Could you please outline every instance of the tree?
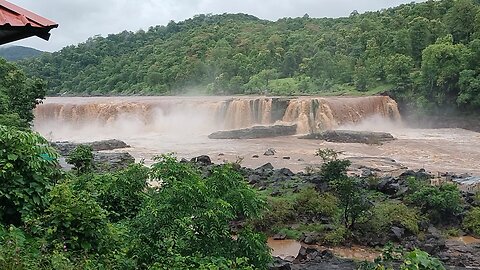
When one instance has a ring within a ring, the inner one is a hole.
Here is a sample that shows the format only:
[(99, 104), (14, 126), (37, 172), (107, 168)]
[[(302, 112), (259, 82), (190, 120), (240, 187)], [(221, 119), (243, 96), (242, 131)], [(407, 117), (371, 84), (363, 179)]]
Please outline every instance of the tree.
[(201, 173), (189, 164), (179, 162), (171, 156), (161, 156), (152, 167), (151, 178), (161, 181), (161, 188), (152, 190), (147, 194), (149, 198), (144, 204), (142, 209), (133, 221), (133, 230), (132, 234), (135, 238), (135, 247), (134, 254), (139, 260), (140, 264), (149, 264), (155, 262), (161, 265), (172, 261), (176, 258), (188, 259), (192, 254), (198, 259), (202, 258), (210, 262), (214, 258), (223, 258), (234, 261), (240, 258), (246, 258), (248, 263), (252, 265), (257, 269), (266, 269), (266, 265), (270, 259), (265, 237), (246, 228), (239, 231), (236, 238), (232, 237), (233, 233), (230, 229), (228, 222), (239, 219), (252, 218), (258, 216), (265, 205), (246, 184), (242, 176), (233, 170), (230, 164), (213, 168), (207, 177), (202, 177)]
[(25, 74), (14, 65), (6, 62), (5, 60), (0, 58), (0, 125), (5, 124), (9, 126), (28, 127), (28, 123), (33, 120), (33, 113), (32, 111), (40, 101), (39, 100), (43, 99), (45, 94), (45, 84), (42, 80), (28, 78)]
[(466, 66), (467, 60), (469, 53), (468, 49), (462, 44), (453, 44), (452, 36), (447, 36), (446, 38), (440, 39), (434, 44), (427, 47), (422, 54), (422, 73), (425, 89), (431, 99), (438, 104), (443, 104), (452, 99), (449, 97), (456, 97), (458, 93), (457, 83), (461, 72)]
[(54, 185), (61, 178), (61, 173), (57, 166), (56, 159), (58, 155), (55, 150), (50, 147), (45, 139), (36, 133), (29, 131), (20, 131), (13, 128), (0, 125), (0, 145), (2, 145), (0, 152), (0, 220), (1, 224), (8, 224), (21, 225), (30, 216), (36, 213), (40, 213), (48, 206), (47, 195)]
[(478, 9), (478, 6), (471, 0), (458, 0), (454, 2), (453, 7), (448, 11), (446, 19), (449, 30), (453, 37), (454, 42), (458, 43), (461, 42), (469, 42), (472, 34), (474, 33), (476, 25), (475, 21)]
[(345, 176), (335, 181), (334, 186), (335, 191), (340, 202), (340, 207), (343, 213), (343, 219), (345, 227), (350, 230), (354, 229), (356, 223), (362, 216), (366, 214), (368, 210), (373, 206), (368, 200), (366, 192), (362, 187), (361, 189), (360, 182), (355, 178)]

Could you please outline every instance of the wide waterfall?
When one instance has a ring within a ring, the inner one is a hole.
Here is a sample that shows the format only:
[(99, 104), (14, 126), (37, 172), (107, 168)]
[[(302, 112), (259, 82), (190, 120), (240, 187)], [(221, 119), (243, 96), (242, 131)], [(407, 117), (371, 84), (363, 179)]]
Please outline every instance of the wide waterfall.
[(290, 124), (297, 124), (298, 128), (297, 133), (301, 134), (329, 129), (334, 129), (342, 125), (357, 123), (374, 116), (397, 121), (401, 119), (395, 100), (385, 96), (373, 96), (371, 97), (109, 97), (71, 98), (67, 97), (49, 98), (35, 110), (35, 128), (44, 134), (57, 130), (61, 127), (67, 128), (72, 132), (81, 131), (92, 127), (106, 129), (113, 133), (170, 132), (175, 132), (192, 134), (196, 132), (201, 134), (219, 130), (244, 128), (256, 125), (269, 125), (277, 123)]

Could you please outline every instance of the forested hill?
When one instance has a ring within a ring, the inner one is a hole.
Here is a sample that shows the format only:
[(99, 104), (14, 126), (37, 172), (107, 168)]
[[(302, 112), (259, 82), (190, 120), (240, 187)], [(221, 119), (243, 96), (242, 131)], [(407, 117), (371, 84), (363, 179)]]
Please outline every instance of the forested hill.
[(42, 51), (37, 50), (33, 48), (21, 46), (1, 46), (0, 49), (0, 57), (2, 57), (9, 61), (16, 61), (20, 60), (34, 57), (39, 55), (43, 53)]
[(301, 18), (286, 18), (273, 22), (242, 14), (200, 15), (182, 22), (171, 22), (165, 26), (150, 27), (148, 31), (124, 32), (106, 37), (96, 36), (76, 46), (69, 46), (58, 52), (20, 63), (27, 72), (48, 80), (50, 94), (178, 94), (190, 91), (197, 91), (215, 94), (249, 94), (253, 93), (284, 94), (315, 93), (342, 91), (379, 91), (388, 90), (397, 97), (424, 109), (432, 108), (438, 105), (474, 110), (480, 107), (480, 0), (443, 0), (403, 5), (395, 8), (361, 14), (354, 12), (348, 17), (335, 19), (323, 18), (311, 18), (307, 15)]

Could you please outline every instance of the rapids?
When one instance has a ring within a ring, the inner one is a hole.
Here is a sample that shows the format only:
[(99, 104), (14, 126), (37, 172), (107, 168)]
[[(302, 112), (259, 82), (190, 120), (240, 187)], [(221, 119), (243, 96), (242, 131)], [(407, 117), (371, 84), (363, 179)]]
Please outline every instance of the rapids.
[[(316, 149), (326, 147), (341, 151), (355, 163), (372, 166), (382, 166), (393, 172), (404, 165), (413, 169), (424, 168), (433, 172), (451, 172), (480, 174), (480, 134), (462, 129), (412, 129), (402, 122), (395, 101), (388, 97), (376, 96), (372, 97), (158, 97), (48, 97), (35, 111), (34, 129), (51, 141), (67, 140), (77, 142), (84, 142), (114, 138), (122, 140), (132, 146), (128, 151), (139, 160), (144, 159), (148, 165), (153, 156), (163, 153), (174, 152), (180, 157), (187, 158), (204, 154), (210, 155), (215, 162), (243, 160), (243, 165), (253, 167), (270, 162), (276, 167), (288, 167), (297, 171), (319, 164), (319, 158), (314, 156)], [(207, 137), (210, 133), (220, 130), (242, 128), (254, 125), (266, 125), (276, 123), (297, 123), (297, 133), (301, 134), (334, 128), (390, 132), (398, 139), (381, 145), (347, 144), (330, 143), (321, 141), (298, 140), (295, 136), (244, 140), (212, 140)], [(277, 155), (272, 157), (262, 156), (267, 147), (276, 149)], [(398, 161), (392, 164), (391, 159)]]

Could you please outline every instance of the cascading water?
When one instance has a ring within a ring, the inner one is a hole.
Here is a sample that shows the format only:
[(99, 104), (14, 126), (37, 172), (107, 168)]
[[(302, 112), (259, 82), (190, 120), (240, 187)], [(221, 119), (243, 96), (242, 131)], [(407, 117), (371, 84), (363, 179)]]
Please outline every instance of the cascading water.
[(298, 128), (297, 133), (301, 134), (335, 128), (341, 125), (359, 122), (369, 117), (376, 116), (399, 121), (400, 117), (396, 102), (388, 97), (376, 96), (374, 97), (302, 97), (296, 98), (264, 97), (135, 97), (77, 98), (49, 98), (35, 110), (35, 128), (43, 133), (55, 133), (59, 127), (66, 127), (78, 131), (93, 125), (97, 128), (102, 128), (114, 133), (119, 132), (137, 133), (152, 132), (162, 133), (179, 132), (184, 135), (204, 134), (223, 129), (236, 129), (248, 127), (255, 125), (270, 125), (276, 123), (297, 124)]

